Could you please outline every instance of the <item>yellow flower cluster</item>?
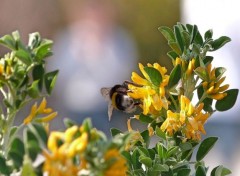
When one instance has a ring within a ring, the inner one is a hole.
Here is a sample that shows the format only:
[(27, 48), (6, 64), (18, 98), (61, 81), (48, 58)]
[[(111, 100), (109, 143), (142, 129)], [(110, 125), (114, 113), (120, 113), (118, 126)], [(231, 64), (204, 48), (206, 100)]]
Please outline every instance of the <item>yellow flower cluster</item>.
[(105, 170), (104, 175), (105, 176), (126, 176), (127, 174), (126, 175), (127, 170), (128, 170), (126, 161), (121, 154), (120, 154), (118, 149), (114, 148), (109, 150), (108, 150), (105, 155), (104, 158), (106, 162), (106, 163), (111, 162), (111, 163), (107, 169)]
[(47, 106), (47, 102), (45, 98), (43, 98), (43, 99), (39, 106), (38, 106), (36, 102), (33, 106), (32, 106), (30, 114), (24, 119), (23, 124), (27, 125), (28, 124), (31, 122), (32, 122), (33, 119), (39, 115), (45, 114), (49, 114), (48, 115), (40, 118), (37, 118), (36, 121), (41, 122), (48, 122), (55, 118), (57, 116), (57, 112), (51, 112), (54, 111), (50, 108), (45, 107)]
[(204, 125), (206, 121), (210, 115), (209, 113), (203, 113), (202, 111), (203, 107), (203, 103), (200, 104), (196, 107), (193, 106), (188, 98), (182, 95), (180, 99), (180, 103), (181, 107), (180, 112), (175, 113), (170, 110), (167, 111), (167, 117), (163, 124), (162, 123), (161, 129), (162, 131), (166, 131), (168, 135), (172, 136), (175, 132), (180, 131), (181, 131), (184, 136), (188, 139), (196, 140), (200, 140), (201, 138), (201, 133), (206, 134), (204, 127)]
[(148, 115), (146, 114), (158, 115), (160, 110), (163, 108), (168, 110), (168, 102), (166, 97), (165, 96), (165, 86), (167, 86), (169, 79), (169, 75), (166, 75), (167, 70), (165, 67), (161, 67), (158, 63), (154, 63), (153, 65), (147, 63), (147, 67), (152, 67), (157, 70), (161, 74), (162, 80), (159, 86), (154, 85), (146, 71), (144, 69), (145, 67), (141, 64), (139, 64), (139, 68), (144, 77), (144, 79), (135, 72), (132, 73), (132, 77), (131, 78), (132, 80), (136, 85), (130, 84), (129, 83), (128, 87), (130, 91), (128, 94), (131, 98), (138, 99), (142, 102), (140, 106), (143, 110), (143, 114)]
[(76, 165), (73, 161), (73, 157), (84, 152), (87, 146), (88, 142), (88, 133), (81, 127), (73, 126), (69, 128), (64, 132), (51, 132), (51, 133), (48, 139), (48, 148), (50, 152), (51, 153), (45, 152), (44, 151), (44, 155), (46, 159), (43, 167), (45, 172), (52, 176), (56, 176), (77, 175), (77, 174), (80, 170), (85, 168), (85, 162), (83, 158), (81, 165)]
[(195, 58), (192, 59), (188, 62), (182, 59), (177, 57), (173, 64), (175, 66), (179, 64), (181, 64), (182, 68), (184, 68), (186, 71), (187, 76), (191, 75), (193, 71), (195, 68)]
[(209, 77), (208, 81), (204, 81), (202, 84), (204, 89), (208, 96), (209, 97), (213, 99), (220, 100), (227, 96), (227, 93), (223, 93), (229, 88), (229, 85), (227, 84), (223, 86), (220, 85), (224, 82), (224, 81), (226, 77), (218, 78), (216, 76), (216, 68), (212, 69), (211, 70), (212, 65), (210, 64), (209, 63), (206, 69), (207, 73)]
[(10, 66), (6, 66), (6, 68), (4, 64), (0, 63), (0, 76), (6, 76), (6, 77), (12, 74), (12, 68)]

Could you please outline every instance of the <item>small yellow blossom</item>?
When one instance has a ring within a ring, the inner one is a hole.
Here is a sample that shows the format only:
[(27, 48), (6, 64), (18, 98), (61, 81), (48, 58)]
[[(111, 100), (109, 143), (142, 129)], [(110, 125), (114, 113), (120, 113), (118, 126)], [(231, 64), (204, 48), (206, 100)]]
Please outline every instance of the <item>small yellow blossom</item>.
[(2, 76), (4, 72), (4, 68), (2, 64), (0, 64), (0, 76)]
[(191, 75), (192, 74), (194, 69), (195, 69), (195, 60), (193, 57), (193, 59), (189, 61), (188, 67), (186, 73), (187, 75)]
[(130, 91), (128, 94), (131, 98), (137, 99), (141, 101), (141, 105), (140, 106), (143, 110), (143, 114), (147, 115), (148, 114), (157, 115), (162, 108), (167, 109), (168, 107), (168, 102), (166, 97), (165, 96), (165, 88), (167, 85), (169, 80), (169, 76), (165, 74), (167, 71), (165, 67), (161, 67), (158, 63), (154, 63), (153, 65), (147, 63), (147, 67), (152, 67), (157, 70), (161, 74), (162, 78), (162, 81), (159, 86), (154, 85), (146, 71), (144, 69), (145, 67), (141, 64), (139, 62), (139, 68), (144, 77), (145, 78), (143, 78), (133, 71), (132, 76), (132, 80), (135, 84), (140, 86), (136, 86), (130, 83), (128, 87)]
[(204, 91), (207, 93), (208, 97), (216, 100), (220, 100), (227, 96), (227, 93), (223, 92), (226, 91), (229, 87), (229, 85), (228, 84), (221, 86), (221, 85), (224, 81), (226, 77), (218, 78), (217, 78), (215, 74), (216, 68), (212, 69), (211, 70), (212, 65), (210, 64), (209, 63), (206, 69), (207, 73), (209, 77), (207, 81), (203, 81), (203, 83), (202, 83)]
[(153, 136), (154, 135), (154, 131), (153, 127), (149, 126), (148, 128), (149, 136)]
[[(23, 124), (27, 125), (28, 124), (34, 119), (38, 122), (48, 122), (55, 118), (57, 116), (57, 112), (51, 112), (54, 111), (50, 108), (46, 108), (47, 102), (45, 98), (44, 97), (42, 101), (39, 106), (38, 108), (37, 103), (36, 103), (32, 106), (30, 114), (24, 119)], [(35, 118), (39, 115), (43, 115), (41, 114), (49, 114), (45, 116), (40, 118)]]
[(162, 131), (166, 131), (169, 136), (172, 136), (175, 132), (180, 131), (182, 132), (183, 136), (187, 138), (187, 139), (200, 140), (201, 138), (201, 133), (206, 134), (205, 130), (204, 129), (204, 125), (206, 121), (210, 115), (209, 113), (203, 113), (202, 111), (203, 107), (203, 103), (200, 104), (196, 107), (193, 106), (188, 98), (182, 95), (180, 101), (181, 108), (180, 112), (175, 113), (170, 110), (167, 111), (167, 118), (162, 125), (161, 128)]
[(49, 174), (64, 176), (67, 175), (73, 175), (73, 176), (77, 175), (80, 170), (86, 168), (86, 162), (83, 157), (82, 159), (81, 157), (81, 164), (79, 165), (74, 164), (73, 159), (74, 156), (79, 155), (84, 152), (86, 148), (88, 143), (88, 139), (89, 135), (86, 131), (81, 131), (82, 127), (73, 126), (69, 128), (64, 132), (59, 132), (55, 131), (51, 132), (50, 136), (49, 136), (47, 145), (48, 147), (49, 152), (44, 151), (46, 152), (43, 153), (46, 159), (44, 163), (43, 170)]
[(120, 153), (118, 149), (114, 148), (109, 150), (108, 150), (105, 155), (104, 158), (106, 162), (109, 162), (109, 166), (104, 172), (104, 176), (125, 176), (128, 174), (126, 174), (128, 169), (127, 167), (127, 163), (125, 159)]
[(180, 64), (183, 70), (186, 74), (188, 76), (192, 74), (194, 69), (195, 69), (195, 65), (196, 59), (194, 58), (190, 59), (192, 60), (187, 61), (182, 59), (178, 57), (177, 57), (173, 63), (174, 67), (175, 66)]
[(128, 151), (132, 149), (137, 142), (145, 143), (144, 142), (144, 140), (139, 131), (134, 131), (131, 126), (131, 119), (128, 119), (127, 124), (128, 131), (132, 133), (131, 134), (130, 138), (127, 143), (125, 147), (125, 150)]

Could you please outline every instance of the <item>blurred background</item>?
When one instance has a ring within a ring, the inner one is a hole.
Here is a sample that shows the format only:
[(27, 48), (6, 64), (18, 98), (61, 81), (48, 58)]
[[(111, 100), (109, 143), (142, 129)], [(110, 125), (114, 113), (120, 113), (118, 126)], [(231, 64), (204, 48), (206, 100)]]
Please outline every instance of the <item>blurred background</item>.
[[(240, 2), (236, 0), (229, 1), (225, 0), (153, 0), (147, 2), (143, 0), (79, 0), (68, 1), (60, 0), (51, 1), (45, 0), (38, 1), (34, 0), (0, 0), (0, 37), (18, 29), (26, 44), (29, 33), (38, 31), (43, 38), (48, 38), (54, 40), (54, 55), (48, 59), (48, 70), (60, 69), (57, 85), (52, 97), (48, 98), (49, 105), (59, 112), (59, 116), (51, 125), (52, 129), (64, 129), (62, 118), (69, 117), (80, 123), (86, 117), (91, 117), (94, 126), (108, 134), (111, 127), (116, 127), (126, 131), (126, 121), (129, 115), (114, 111), (112, 121), (108, 123), (107, 110), (107, 103), (99, 92), (101, 87), (110, 87), (130, 79), (132, 71), (138, 71), (137, 63), (159, 62), (163, 66), (171, 70), (171, 63), (165, 52), (170, 51), (166, 41), (158, 30), (158, 26), (167, 26), (171, 27), (178, 22), (197, 24), (202, 35), (207, 29), (213, 29), (215, 39), (225, 34), (233, 40), (218, 51), (212, 54), (216, 58), (214, 62), (215, 66), (223, 66), (227, 68), (226, 74), (227, 78), (226, 83), (230, 83), (230, 88), (240, 88), (239, 78), (240, 70), (237, 65), (240, 64), (239, 58), (240, 37), (239, 33), (240, 27), (240, 17), (237, 13)], [(231, 169), (234, 175), (240, 175), (240, 143), (239, 139), (240, 129), (240, 116), (240, 98), (230, 111), (214, 114), (207, 124), (206, 129), (208, 136), (219, 136), (218, 142), (206, 159), (206, 163), (212, 168), (217, 165), (221, 164)], [(30, 107), (21, 113), (18, 119), (21, 122)], [(0, 47), (0, 57), (7, 51)]]

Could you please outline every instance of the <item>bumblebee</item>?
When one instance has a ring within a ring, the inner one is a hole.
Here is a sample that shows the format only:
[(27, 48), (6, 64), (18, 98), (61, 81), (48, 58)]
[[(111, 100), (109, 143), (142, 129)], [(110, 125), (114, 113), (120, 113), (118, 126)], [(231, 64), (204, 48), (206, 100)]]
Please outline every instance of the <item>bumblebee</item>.
[(108, 101), (108, 113), (109, 121), (111, 120), (112, 112), (114, 108), (121, 111), (128, 113), (131, 113), (135, 111), (137, 106), (137, 105), (141, 104), (139, 102), (135, 102), (134, 99), (127, 95), (128, 91), (129, 93), (130, 91), (128, 88), (128, 84), (135, 84), (128, 81), (126, 81), (121, 85), (116, 85), (112, 87), (108, 88), (101, 88), (101, 93), (104, 98)]

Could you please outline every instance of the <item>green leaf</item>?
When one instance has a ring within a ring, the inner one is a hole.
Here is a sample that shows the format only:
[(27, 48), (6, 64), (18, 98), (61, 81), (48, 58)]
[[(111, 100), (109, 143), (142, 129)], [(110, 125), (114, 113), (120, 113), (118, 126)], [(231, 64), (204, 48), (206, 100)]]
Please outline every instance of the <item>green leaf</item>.
[(130, 163), (131, 163), (131, 156), (129, 152), (125, 151), (121, 152), (122, 156)]
[(185, 45), (186, 49), (188, 49), (190, 45), (190, 41), (191, 43), (190, 39), (191, 41), (189, 33), (185, 31), (182, 32), (182, 33)]
[(32, 73), (33, 79), (34, 80), (39, 80), (39, 82), (38, 86), (40, 90), (42, 90), (42, 86), (45, 72), (44, 65), (42, 64), (41, 64), (34, 66)]
[(122, 131), (116, 128), (111, 128), (110, 130), (112, 137), (113, 137), (119, 134), (124, 133)]
[(141, 163), (139, 161), (139, 157), (140, 155), (138, 150), (140, 149), (137, 148), (135, 149), (134, 150), (131, 157), (131, 161), (134, 168), (134, 169), (138, 169), (141, 168)]
[(177, 53), (173, 51), (170, 51), (166, 54), (173, 60), (171, 61), (175, 61), (178, 56), (179, 58), (179, 55)]
[(158, 87), (161, 83), (162, 81), (162, 76), (160, 72), (156, 69), (152, 67), (145, 67), (144, 69), (148, 75), (150, 79), (150, 80), (152, 83), (153, 84)]
[(29, 34), (29, 38), (28, 45), (30, 48), (31, 49), (37, 48), (39, 46), (41, 42), (41, 37), (39, 33), (38, 32), (34, 32), (34, 33)]
[(140, 156), (139, 159), (139, 161), (143, 164), (148, 167), (152, 167), (152, 159), (149, 157), (144, 156)]
[(173, 32), (171, 28), (164, 26), (160, 27), (158, 29), (163, 35), (167, 40), (168, 41), (175, 41), (175, 37)]
[(69, 128), (77, 124), (72, 120), (68, 118), (65, 118), (63, 121), (66, 128)]
[(12, 159), (13, 162), (15, 167), (19, 169), (22, 165), (23, 161), (23, 154), (18, 153), (20, 152), (10, 150), (8, 153), (8, 157), (11, 159)]
[(163, 164), (154, 164), (153, 169), (155, 171), (164, 172), (168, 172), (169, 170), (169, 166), (165, 164), (161, 165)]
[(187, 24), (186, 26), (188, 30), (191, 34), (191, 35), (190, 43), (194, 43), (192, 42), (194, 41), (196, 36), (198, 32), (198, 28), (195, 24), (194, 26)]
[(13, 37), (10, 35), (6, 35), (0, 38), (0, 44), (1, 44), (8, 48), (12, 50), (16, 50), (16, 42), (15, 42)]
[(189, 176), (191, 171), (191, 169), (187, 168), (183, 168), (181, 169), (177, 172), (177, 176)]
[(180, 151), (178, 146), (173, 146), (175, 147), (171, 147), (170, 150), (169, 148), (166, 154), (167, 158), (168, 158), (175, 155)]
[(217, 67), (215, 71), (215, 75), (217, 79), (218, 80), (219, 80), (225, 72), (226, 70), (226, 68), (222, 67), (218, 67), (218, 69)]
[(39, 97), (39, 92), (40, 94), (39, 89), (39, 80), (36, 80), (35, 82), (34, 80), (30, 87), (27, 88), (27, 92), (28, 94), (31, 98), (35, 98)]
[(36, 161), (35, 160), (38, 154), (41, 154), (41, 149), (39, 143), (37, 141), (31, 140), (32, 141), (28, 141), (27, 146), (28, 153), (32, 161)]
[(193, 71), (204, 81), (208, 81), (209, 77), (208, 72), (207, 74), (206, 68), (202, 67), (198, 67)]
[(45, 79), (45, 83), (46, 89), (48, 94), (50, 95), (55, 85), (57, 77), (58, 71), (59, 70), (55, 70), (55, 71), (47, 73), (47, 75), (46, 73), (44, 77)]
[(214, 51), (222, 47), (223, 46), (227, 43), (231, 41), (231, 39), (229, 37), (225, 36), (221, 36), (221, 37), (213, 41), (212, 46), (213, 49), (209, 51)]
[(165, 161), (164, 159), (165, 163), (166, 164), (170, 166), (176, 166), (178, 164), (178, 160), (177, 162), (176, 158), (172, 157), (167, 158)]
[(174, 86), (178, 84), (178, 83), (181, 78), (181, 68), (180, 64), (179, 64), (175, 66), (171, 72), (170, 75), (168, 86), (169, 89), (173, 88)]
[(181, 51), (181, 55), (182, 54), (184, 50), (184, 45), (185, 47), (183, 40), (180, 29), (179, 30), (178, 26), (174, 26), (174, 33), (179, 47)]
[(239, 90), (237, 89), (230, 89), (224, 92), (227, 93), (227, 96), (222, 99), (217, 101), (215, 105), (216, 110), (221, 111), (226, 111), (232, 108), (236, 102), (238, 95)]
[(204, 37), (205, 40), (211, 39), (213, 35), (213, 31), (214, 30), (210, 29), (209, 30), (205, 32)]
[(24, 156), (24, 160), (23, 164), (24, 162), (21, 174), (21, 176), (37, 176), (37, 175), (34, 170), (33, 163), (32, 163), (30, 158), (26, 155)]
[(165, 159), (166, 157), (167, 149), (162, 145), (164, 144), (158, 143), (157, 146), (157, 150), (158, 154), (161, 159)]
[(150, 116), (146, 115), (145, 116), (142, 112), (139, 117), (139, 120), (144, 123), (151, 123), (153, 120)]
[(183, 142), (185, 143), (180, 143), (179, 146), (182, 151), (184, 151), (191, 150), (193, 147), (191, 143), (189, 142)]
[(189, 150), (182, 152), (181, 160), (182, 159), (183, 160), (190, 161), (191, 158), (193, 153), (193, 149), (190, 150)]
[(200, 45), (201, 47), (203, 44), (203, 39), (200, 33), (198, 32), (200, 31), (198, 31), (194, 40), (195, 43)]
[(24, 147), (24, 145), (21, 139), (17, 138), (14, 138), (11, 144), (10, 149), (9, 151), (13, 151), (17, 153), (18, 153), (23, 156), (25, 152)]
[(172, 41), (168, 42), (168, 44), (178, 56), (181, 56), (182, 53), (180, 48), (177, 42), (170, 42)]
[(146, 130), (140, 133), (142, 137), (143, 138), (145, 143), (146, 143), (146, 146), (149, 146), (150, 140), (150, 138), (148, 130)]
[(90, 118), (88, 118), (84, 119), (84, 121), (82, 123), (82, 127), (84, 128), (84, 132), (85, 131), (91, 132), (90, 131), (93, 127), (92, 128), (92, 123)]
[[(204, 105), (203, 109), (208, 112), (213, 112), (212, 103), (213, 103), (213, 99), (209, 98), (205, 98), (203, 101)], [(204, 91), (202, 84), (199, 88), (198, 86), (197, 92), (198, 98), (200, 100), (203, 95)]]
[(9, 167), (7, 166), (5, 158), (1, 155), (0, 156), (0, 173), (7, 175), (10, 175), (11, 172)]
[(166, 133), (161, 130), (158, 126), (156, 126), (155, 131), (157, 136), (161, 138), (166, 140)]
[(10, 132), (10, 138), (13, 137), (16, 133), (18, 129), (18, 126), (12, 126)]
[(196, 155), (196, 159), (197, 161), (201, 161), (207, 154), (212, 148), (218, 139), (217, 137), (210, 137), (205, 139), (204, 139), (200, 145)]
[(40, 60), (52, 55), (51, 46), (52, 48), (53, 42), (50, 40), (45, 40), (47, 39), (43, 40), (38, 48), (37, 47), (35, 51), (36, 55), (36, 58)]
[(230, 170), (226, 168), (221, 165), (216, 167), (211, 171), (211, 176), (223, 176), (228, 175), (232, 173)]
[(15, 53), (15, 56), (25, 64), (28, 66), (32, 64), (32, 60), (29, 52), (28, 52), (24, 50), (20, 49), (21, 50), (17, 50)]
[(13, 38), (15, 41), (19, 41), (20, 39), (20, 35), (18, 31), (15, 31), (13, 32), (12, 33)]
[(143, 156), (150, 157), (149, 153), (147, 149), (143, 147), (138, 147), (138, 151), (140, 154), (140, 156)]
[(176, 164), (171, 168), (176, 171), (177, 171), (183, 168), (188, 168), (189, 166), (189, 162), (181, 161), (183, 162), (177, 162), (177, 164)]
[(153, 149), (148, 149), (148, 153), (149, 153), (151, 159), (154, 160), (156, 155), (156, 151)]
[(204, 166), (198, 166), (196, 172), (196, 176), (206, 176), (206, 172), (204, 168), (202, 167)]
[(209, 98), (205, 98), (203, 101), (204, 105), (203, 109), (207, 112), (213, 112), (214, 111), (212, 107), (213, 99)]
[(191, 44), (192, 53), (194, 54), (194, 57), (196, 57), (200, 54), (201, 50), (201, 46), (195, 43)]
[(207, 65), (213, 61), (214, 57), (210, 56), (206, 56), (204, 60), (203, 61), (205, 65)]
[(40, 142), (43, 142), (45, 144), (47, 143), (47, 139), (48, 139), (47, 133), (44, 127), (42, 127), (44, 126), (38, 123), (34, 123), (29, 125), (30, 129), (34, 134), (36, 136), (37, 136), (38, 141), (39, 139), (43, 140)]

